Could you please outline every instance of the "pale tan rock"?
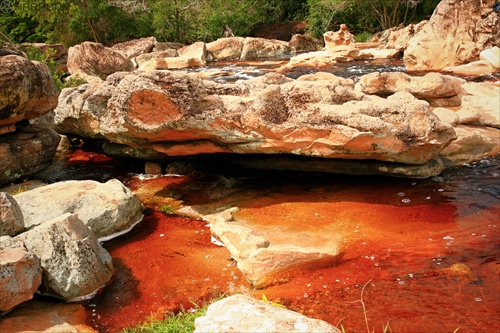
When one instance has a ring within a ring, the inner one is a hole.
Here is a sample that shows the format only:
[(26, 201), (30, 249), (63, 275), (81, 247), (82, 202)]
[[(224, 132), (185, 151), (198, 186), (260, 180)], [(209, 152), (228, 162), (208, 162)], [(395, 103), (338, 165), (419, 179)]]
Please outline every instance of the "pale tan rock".
[(309, 318), (303, 315), (284, 308), (278, 307), (266, 302), (257, 300), (249, 296), (237, 294), (223, 299), (214, 303), (209, 306), (205, 315), (196, 319), (195, 324), (195, 333), (208, 333), (231, 332), (235, 333), (244, 332), (260, 332), (264, 333), (291, 332), (310, 332), (341, 333), (338, 329), (332, 325), (321, 320)]
[[(360, 50), (359, 54), (357, 57), (357, 59), (371, 58), (376, 59), (399, 59), (403, 56), (401, 51), (397, 49), (392, 49), (386, 48), (384, 49), (364, 49)], [(354, 46), (358, 46), (355, 43)]]
[(35, 255), (27, 251), (22, 242), (8, 236), (2, 236), (0, 240), (0, 313), (11, 309), (21, 303), (31, 299), (40, 285), (42, 280), (42, 270), (40, 264), (40, 259)]
[[(111, 141), (138, 147), (151, 147), (151, 143), (172, 145), (184, 141), (211, 141), (217, 146), (238, 153), (290, 154), (328, 158), (374, 159), (411, 164), (423, 164), (437, 157), (440, 150), (454, 138), (452, 127), (439, 121), (429, 110), (428, 103), (419, 100), (404, 92), (399, 92), (386, 99), (374, 96), (368, 96), (354, 89), (352, 80), (339, 80), (319, 73), (316, 80), (294, 80), (275, 73), (251, 80), (239, 81), (235, 84), (222, 84), (211, 81), (203, 81), (197, 75), (180, 72), (158, 71), (146, 73), (115, 74), (93, 93), (76, 90), (72, 100), (62, 100), (59, 105), (66, 105), (71, 114), (76, 108), (85, 124), (76, 127), (72, 116), (70, 128), (75, 127), (80, 131), (90, 125), (89, 134), (99, 133)], [(99, 114), (97, 122), (87, 125), (86, 121), (91, 115), (84, 116), (88, 111), (80, 106), (72, 107), (72, 101), (92, 100), (92, 115)], [(60, 122), (56, 127), (63, 132), (69, 128), (64, 125), (66, 115), (56, 115)], [(64, 109), (57, 108), (64, 114)]]
[(191, 67), (196, 66), (205, 66), (207, 61), (207, 53), (206, 44), (202, 42), (197, 42), (187, 46), (179, 49), (178, 51), (180, 58), (184, 59), (189, 60)]
[(241, 55), (239, 60), (248, 60), (266, 58), (277, 58), (282, 57), (290, 53), (289, 43), (284, 41), (261, 38), (247, 37), (245, 39)]
[(167, 49), (167, 50), (154, 52), (147, 53), (138, 55), (135, 59), (137, 66), (139, 67), (152, 59), (157, 58), (165, 58), (178, 57), (179, 55), (176, 49)]
[(458, 116), (461, 124), (485, 126), (500, 128), (500, 83), (481, 83), (467, 82), (462, 85), (463, 92), (460, 96), (462, 101), (461, 107), (456, 110)]
[(52, 110), (57, 106), (57, 100), (59, 95), (59, 91), (48, 68), (45, 64), (35, 61), (31, 61), (21, 56), (14, 55), (0, 56), (0, 114), (2, 114), (0, 121), (0, 127), (14, 124), (24, 119), (33, 119), (42, 116)]
[(42, 292), (59, 297), (71, 302), (75, 302), (92, 298), (111, 279), (114, 270), (111, 256), (100, 244), (96, 237), (84, 223), (74, 214), (66, 213), (17, 236), (16, 239), (23, 241), (28, 251), (38, 256), (41, 260), (43, 287)]
[(387, 38), (385, 48), (390, 49), (395, 49), (400, 51), (404, 51), (407, 47), (410, 40), (412, 38), (419, 32), (428, 21), (424, 20), (417, 24), (410, 24), (407, 26), (400, 29), (396, 29), (392, 28), (387, 30)]
[(495, 47), (481, 51), (480, 56), (480, 60), (485, 60), (489, 62), (496, 70), (500, 70), (500, 48), (497, 46), (493, 46)]
[(77, 74), (82, 77), (85, 78), (89, 76), (96, 76), (102, 79), (106, 79), (107, 76), (113, 73), (121, 71), (132, 71), (134, 68), (132, 61), (126, 57), (127, 56), (120, 51), (106, 47), (99, 43), (89, 42), (84, 42), (84, 43), (70, 47), (68, 51), (68, 69), (71, 75)]
[(245, 38), (241, 37), (229, 37), (225, 38), (220, 38), (210, 43), (206, 44), (207, 52), (211, 54), (211, 55), (214, 60), (233, 59), (239, 59), (241, 55), (243, 48)]
[(473, 162), (488, 156), (493, 156), (500, 153), (500, 129), (497, 128), (461, 125), (454, 127), (457, 134), (457, 140), (454, 141), (440, 153), (442, 155), (448, 165), (456, 165)]
[(347, 25), (341, 24), (338, 32), (328, 31), (323, 34), (325, 46), (325, 49), (332, 53), (338, 52), (336, 50), (340, 47), (350, 46), (354, 41), (354, 35), (349, 32)]
[(94, 234), (102, 240), (110, 238), (128, 231), (143, 218), (143, 206), (135, 195), (118, 180), (112, 179), (105, 183), (101, 183), (94, 181), (67, 181), (55, 183), (18, 194), (16, 198), (24, 217), (27, 228), (45, 223), (50, 220), (67, 213), (76, 213), (81, 221), (91, 229)]
[(38, 302), (28, 302), (13, 311), (0, 319), (0, 332), (7, 333), (19, 333), (23, 332), (38, 333), (97, 333), (97, 331), (86, 325), (86, 311), (82, 304), (73, 304)]
[(357, 86), (358, 89), (367, 94), (386, 95), (390, 95), (396, 92), (404, 91), (410, 93), (420, 99), (426, 99), (443, 98), (456, 96), (462, 91), (461, 86), (463, 80), (449, 75), (445, 75), (438, 73), (428, 73), (421, 77), (413, 76), (400, 72), (374, 72), (361, 77)]
[(131, 59), (142, 54), (153, 52), (152, 51), (157, 42), (155, 37), (143, 37), (143, 38), (131, 40), (113, 45), (111, 48), (115, 50), (121, 51), (127, 58)]
[(454, 126), (454, 127), (458, 125), (460, 120), (458, 115), (457, 114), (457, 113), (447, 108), (442, 107), (438, 107), (433, 109), (434, 114), (436, 114), (441, 121), (448, 123), (452, 126)]
[(0, 236), (14, 236), (24, 230), (24, 219), (20, 208), (13, 196), (8, 193), (0, 192)]
[(453, 75), (460, 76), (476, 76), (487, 75), (495, 73), (497, 70), (493, 67), (489, 61), (483, 60), (474, 61), (466, 64), (456, 66), (446, 67), (442, 69), (442, 73), (443, 72)]
[(439, 3), (428, 23), (409, 41), (404, 56), (404, 61), (407, 68), (411, 70), (437, 70), (470, 62), (477, 59), (481, 50), (491, 46), (500, 27), (500, 16), (492, 11), (493, 1), (468, 0), (464, 1), (446, 0)]

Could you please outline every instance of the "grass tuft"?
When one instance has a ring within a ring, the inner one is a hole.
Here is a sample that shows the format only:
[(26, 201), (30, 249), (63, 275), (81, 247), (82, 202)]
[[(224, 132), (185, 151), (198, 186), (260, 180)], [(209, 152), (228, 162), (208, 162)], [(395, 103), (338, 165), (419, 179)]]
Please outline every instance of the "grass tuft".
[(167, 317), (162, 320), (150, 320), (144, 323), (132, 327), (128, 327), (123, 330), (123, 333), (189, 333), (193, 332), (195, 328), (194, 323), (196, 318), (203, 316), (206, 312), (208, 305), (197, 309), (195, 312), (182, 312)]

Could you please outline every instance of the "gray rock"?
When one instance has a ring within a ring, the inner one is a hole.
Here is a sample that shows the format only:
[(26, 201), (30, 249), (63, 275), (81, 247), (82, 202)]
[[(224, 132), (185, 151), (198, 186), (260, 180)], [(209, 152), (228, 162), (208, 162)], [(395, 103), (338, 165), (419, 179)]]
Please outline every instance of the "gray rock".
[(206, 315), (196, 319), (195, 324), (195, 333), (244, 332), (259, 332), (263, 333), (268, 332), (311, 332), (334, 333), (341, 333), (338, 329), (329, 323), (316, 319), (309, 318), (303, 315), (281, 307), (274, 306), (267, 302), (257, 300), (249, 296), (243, 295), (233, 295), (209, 305)]
[(8, 193), (4, 192), (0, 192), (0, 236), (14, 236), (23, 231), (24, 229), (24, 220), (21, 209), (16, 201), (13, 196)]
[(0, 240), (0, 312), (6, 311), (25, 301), (32, 299), (34, 294), (41, 283), (42, 279), (42, 270), (40, 264), (40, 259), (32, 253), (28, 253), (22, 242), (7, 236), (2, 236)]
[(22, 240), (29, 251), (35, 254), (40, 258), (43, 271), (43, 279), (44, 293), (60, 297), (68, 301), (77, 301), (90, 298), (110, 280), (113, 274), (113, 268), (112, 259), (108, 252), (102, 247), (95, 236), (76, 214), (67, 213), (34, 228), (16, 237), (17, 239)]
[(66, 181), (52, 184), (16, 195), (16, 200), (21, 208), (24, 216), (26, 228), (41, 224), (66, 213), (75, 213), (92, 232), (102, 241), (127, 232), (143, 218), (143, 207), (138, 197), (115, 178), (105, 183), (101, 183), (94, 181)]

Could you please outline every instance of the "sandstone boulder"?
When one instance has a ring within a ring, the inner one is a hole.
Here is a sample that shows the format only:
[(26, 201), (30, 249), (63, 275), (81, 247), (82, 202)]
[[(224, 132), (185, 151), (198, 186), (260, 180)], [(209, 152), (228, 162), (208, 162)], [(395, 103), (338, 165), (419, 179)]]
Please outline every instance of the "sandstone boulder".
[(153, 59), (158, 58), (165, 58), (178, 57), (179, 55), (176, 49), (168, 49), (167, 50), (154, 52), (147, 53), (138, 55), (135, 59), (137, 66), (140, 67), (144, 64)]
[(152, 51), (157, 41), (155, 37), (143, 37), (145, 38), (136, 39), (116, 44), (111, 47), (113, 50), (117, 50), (122, 52), (127, 58), (131, 59), (142, 54), (153, 52)]
[(299, 52), (304, 52), (319, 51), (324, 47), (324, 43), (320, 40), (306, 35), (300, 34), (294, 34), (290, 40), (289, 44), (291, 51), (301, 53)]
[(425, 99), (446, 98), (456, 96), (461, 92), (461, 88), (462, 80), (452, 76), (435, 73), (429, 73), (421, 77), (413, 76), (400, 72), (375, 72), (362, 76), (359, 81), (357, 88), (367, 94), (373, 94), (381, 96), (391, 95), (397, 92), (405, 91), (410, 93), (420, 99)]
[(480, 60), (485, 60), (489, 62), (496, 70), (500, 70), (500, 48), (497, 46), (493, 46), (495, 47), (481, 51), (480, 56)]
[(489, 61), (483, 60), (474, 61), (469, 63), (455, 66), (444, 67), (441, 71), (449, 74), (459, 76), (476, 76), (489, 75), (495, 73), (497, 70), (493, 67)]
[(57, 147), (60, 141), (60, 135), (54, 131), (37, 125), (26, 125), (14, 132), (0, 136), (0, 185), (7, 184), (25, 177), (30, 177), (43, 170), (51, 164), (56, 152)]
[(481, 83), (467, 82), (462, 85), (463, 92), (460, 96), (462, 103), (461, 107), (455, 110), (460, 120), (460, 124), (482, 126), (486, 126), (500, 128), (500, 97), (500, 85), (497, 83)]
[[(69, 114), (56, 114), (56, 129), (70, 132), (75, 125), (81, 131), (90, 125), (87, 136), (94, 136), (98, 133), (113, 142), (154, 150), (173, 156), (183, 152), (189, 147), (189, 154), (204, 153), (208, 147), (214, 152), (281, 154), (286, 153), (298, 155), (331, 158), (373, 159), (411, 164), (423, 164), (437, 157), (440, 151), (455, 137), (451, 126), (443, 123), (429, 110), (428, 103), (419, 100), (405, 92), (399, 92), (387, 98), (367, 95), (355, 90), (353, 80), (345, 80), (324, 73), (293, 80), (278, 74), (269, 74), (263, 77), (229, 84), (201, 80), (195, 73), (158, 71), (146, 73), (116, 73), (103, 83), (93, 92), (86, 92), (83, 88), (75, 91), (71, 99), (61, 100), (60, 105), (68, 105)], [(75, 110), (84, 123), (80, 126), (76, 125), (80, 121), (72, 116)], [(84, 106), (92, 100), (92, 112)], [(74, 125), (65, 126), (66, 119)], [(90, 118), (95, 120), (90, 124), (86, 120)], [(179, 149), (171, 150), (176, 144)], [(65, 112), (61, 107), (56, 111)]]
[(155, 52), (159, 52), (169, 50), (177, 50), (185, 46), (184, 44), (175, 42), (157, 42), (154, 47), (152, 51)]
[(18, 234), (24, 230), (24, 219), (20, 208), (13, 196), (8, 193), (0, 192), (0, 236), (14, 236)]
[(207, 53), (206, 44), (202, 42), (197, 42), (179, 49), (178, 52), (181, 59), (187, 59), (191, 60), (192, 66), (205, 66), (207, 59)]
[(57, 101), (59, 92), (48, 68), (45, 64), (38, 62), (29, 60), (23, 57), (15, 55), (7, 55), (0, 58), (0, 127), (16, 123), (24, 119), (33, 119), (42, 116), (57, 106)]
[(209, 306), (205, 315), (196, 319), (195, 324), (195, 333), (242, 332), (308, 332), (341, 333), (338, 329), (329, 323), (316, 319), (309, 318), (303, 315), (284, 308), (272, 305), (271, 303), (257, 300), (249, 296), (237, 294), (223, 299), (214, 303)]
[(43, 271), (43, 286), (41, 292), (63, 298), (68, 301), (78, 301), (91, 298), (111, 279), (113, 272), (112, 259), (108, 252), (102, 247), (95, 236), (85, 224), (74, 214), (66, 213), (15, 237), (23, 242), (28, 250), (40, 258)]
[(399, 29), (394, 29), (392, 28), (387, 30), (387, 38), (386, 43), (384, 48), (391, 49), (395, 49), (400, 51), (404, 51), (408, 46), (409, 41), (423, 28), (428, 21), (424, 20), (417, 24), (411, 24), (403, 28)]
[(32, 253), (28, 253), (22, 242), (14, 239), (8, 236), (1, 236), (0, 241), (0, 313), (11, 309), (21, 303), (31, 299), (41, 283), (42, 277), (42, 270), (40, 264), (40, 259)]
[(290, 51), (289, 43), (284, 41), (260, 38), (246, 37), (244, 43), (243, 48), (241, 53), (240, 60), (250, 60), (266, 58), (281, 58), (285, 57), (289, 55)]
[(476, 0), (457, 1), (453, 0), (446, 0), (439, 3), (427, 24), (408, 42), (408, 46), (404, 54), (404, 61), (407, 68), (411, 70), (437, 70), (470, 62), (477, 59), (481, 50), (492, 46), (495, 36), (500, 30), (500, 19), (498, 14), (493, 11), (493, 0), (484, 1)]
[(106, 47), (99, 43), (89, 42), (84, 42), (84, 43), (70, 47), (68, 51), (68, 69), (71, 75), (77, 74), (82, 77), (95, 76), (105, 80), (108, 75), (116, 72), (125, 71), (130, 71), (134, 70), (134, 66), (131, 60), (127, 58), (127, 56), (120, 51)]
[(242, 51), (245, 40), (245, 38), (241, 37), (228, 37), (226, 38), (220, 38), (210, 43), (206, 44), (207, 51), (211, 56), (214, 60), (233, 59), (240, 59)]
[(328, 31), (323, 34), (325, 45), (326, 50), (332, 53), (335, 53), (339, 47), (343, 47), (351, 45), (354, 41), (354, 35), (349, 32), (347, 25), (341, 23), (339, 31), (335, 32), (331, 31)]
[(101, 183), (94, 181), (67, 181), (55, 183), (18, 194), (15, 198), (23, 212), (26, 228), (43, 224), (61, 215), (68, 213), (76, 213), (81, 221), (102, 241), (127, 232), (142, 219), (143, 206), (135, 195), (118, 180), (112, 179), (105, 183)]

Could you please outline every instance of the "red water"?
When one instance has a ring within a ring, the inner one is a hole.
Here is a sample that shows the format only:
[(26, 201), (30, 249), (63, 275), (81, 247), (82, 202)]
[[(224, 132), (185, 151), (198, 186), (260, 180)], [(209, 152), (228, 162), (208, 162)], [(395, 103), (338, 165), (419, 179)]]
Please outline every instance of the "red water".
[(341, 262), (333, 267), (298, 274), (287, 283), (253, 291), (230, 260), (227, 249), (210, 244), (210, 231), (203, 221), (170, 216), (151, 210), (140, 227), (134, 233), (104, 245), (111, 253), (118, 272), (114, 282), (99, 299), (93, 301), (89, 308), (92, 314), (92, 323), (103, 332), (118, 331), (125, 326), (146, 320), (148, 316), (160, 317), (168, 312), (190, 307), (222, 293), (249, 292), (259, 299), (264, 293), (268, 299), (284, 304), (290, 309), (343, 327), (349, 332), (383, 332), (383, 326), (389, 325), (392, 332), (468, 332), (500, 332), (500, 315), (500, 213), (499, 158), (446, 173), (432, 180), (411, 180), (387, 178), (266, 174), (235, 175), (236, 184), (229, 188), (216, 177), (165, 177), (144, 181), (132, 180), (129, 185), (152, 207), (158, 210), (164, 202), (178, 204), (196, 204), (200, 207), (237, 206), (241, 209), (235, 216), (257, 226), (272, 227), (280, 226), (291, 230), (312, 233), (335, 227), (348, 244)]

